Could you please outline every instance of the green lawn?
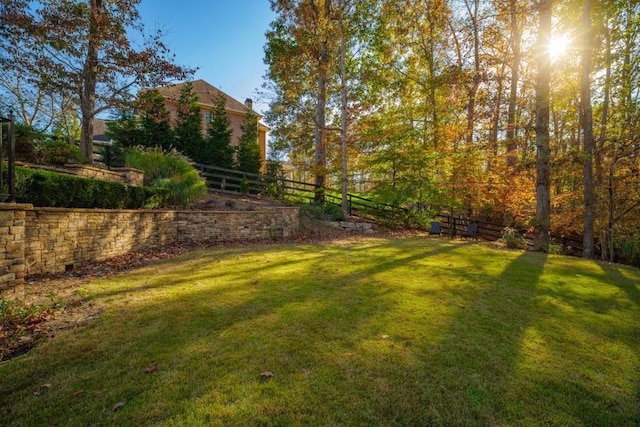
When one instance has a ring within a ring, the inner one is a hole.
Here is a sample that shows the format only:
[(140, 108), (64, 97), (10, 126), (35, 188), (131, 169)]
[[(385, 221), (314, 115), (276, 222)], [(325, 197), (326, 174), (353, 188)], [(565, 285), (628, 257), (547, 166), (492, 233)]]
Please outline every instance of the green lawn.
[[(64, 334), (20, 358), (0, 366), (0, 425), (9, 425), (315, 425), (640, 425), (640, 270), (565, 257), (497, 249), (485, 244), (414, 237), (401, 239), (372, 239), (319, 245), (213, 249), (194, 253), (89, 284), (83, 290), (106, 308), (102, 317), (88, 326)], [(143, 371), (150, 365), (158, 368), (150, 374)], [(276, 374), (272, 378), (260, 377), (266, 371)], [(126, 401), (125, 405), (114, 411), (115, 404)]]

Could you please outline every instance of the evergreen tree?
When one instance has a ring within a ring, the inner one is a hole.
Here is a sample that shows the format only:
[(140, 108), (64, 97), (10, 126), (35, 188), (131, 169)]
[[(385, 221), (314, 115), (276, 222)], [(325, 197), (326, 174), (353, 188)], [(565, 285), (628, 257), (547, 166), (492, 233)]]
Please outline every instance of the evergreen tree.
[(203, 146), (203, 163), (230, 169), (234, 167), (234, 149), (231, 144), (232, 132), (230, 128), (230, 120), (226, 112), (226, 98), (223, 94), (219, 94), (214, 103), (214, 108), (211, 114), (211, 119), (208, 125), (207, 131), (208, 135)]
[(116, 118), (117, 119), (107, 122), (107, 128), (106, 135), (116, 144), (121, 147), (126, 148), (137, 146), (142, 144), (142, 133), (138, 119), (132, 110), (122, 110)]
[(242, 171), (254, 173), (259, 173), (261, 166), (261, 154), (259, 145), (257, 144), (258, 132), (258, 116), (252, 111), (250, 111), (246, 114), (244, 122), (241, 128), (243, 133), (239, 140), (237, 160), (237, 168)]
[(183, 86), (178, 102), (178, 108), (177, 121), (175, 129), (176, 143), (176, 148), (185, 155), (195, 162), (200, 162), (203, 160), (201, 154), (203, 139), (201, 129), (201, 114), (191, 81)]
[(166, 151), (170, 150), (175, 143), (174, 133), (170, 121), (170, 116), (165, 104), (164, 98), (156, 88), (142, 93), (138, 99), (141, 115), (140, 119), (141, 133), (141, 145), (149, 147), (159, 146)]

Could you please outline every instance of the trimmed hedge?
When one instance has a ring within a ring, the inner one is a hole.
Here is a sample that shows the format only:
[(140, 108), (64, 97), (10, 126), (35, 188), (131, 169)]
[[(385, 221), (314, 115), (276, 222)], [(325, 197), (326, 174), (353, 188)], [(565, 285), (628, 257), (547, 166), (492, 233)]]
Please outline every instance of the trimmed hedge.
[(39, 207), (94, 208), (121, 209), (128, 209), (151, 208), (162, 206), (165, 202), (167, 197), (167, 191), (162, 189), (132, 186), (114, 182), (83, 178), (44, 170), (16, 167), (16, 201), (22, 203), (29, 203)]

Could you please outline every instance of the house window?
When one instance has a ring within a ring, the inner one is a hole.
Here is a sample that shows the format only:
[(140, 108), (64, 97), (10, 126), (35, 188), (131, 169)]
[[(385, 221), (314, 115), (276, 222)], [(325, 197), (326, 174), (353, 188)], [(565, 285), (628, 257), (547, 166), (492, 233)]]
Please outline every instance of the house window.
[(205, 112), (205, 119), (206, 123), (210, 123), (212, 119), (212, 112)]

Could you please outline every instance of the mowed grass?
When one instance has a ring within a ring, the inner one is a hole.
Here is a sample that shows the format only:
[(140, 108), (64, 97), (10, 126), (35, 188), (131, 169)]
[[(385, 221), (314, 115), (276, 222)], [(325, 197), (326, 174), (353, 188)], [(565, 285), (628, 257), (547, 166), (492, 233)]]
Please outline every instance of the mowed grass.
[[(483, 244), (416, 237), (400, 239), (375, 239), (302, 246), (277, 246), (214, 249), (196, 252), (87, 285), (84, 291), (106, 307), (102, 317), (88, 326), (69, 331), (20, 358), (0, 366), (0, 425), (174, 425), (574, 425), (627, 426), (640, 424), (640, 270), (573, 258), (503, 250)], [(156, 366), (151, 374), (143, 370)]]

